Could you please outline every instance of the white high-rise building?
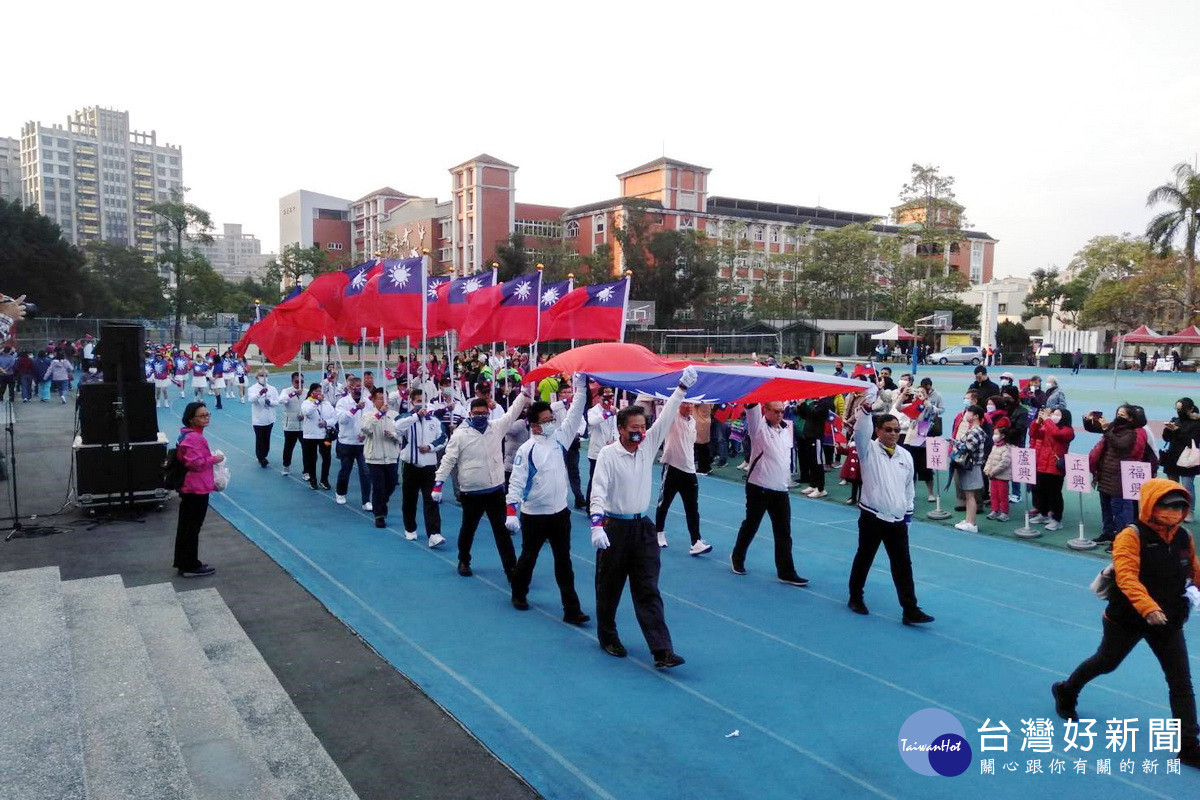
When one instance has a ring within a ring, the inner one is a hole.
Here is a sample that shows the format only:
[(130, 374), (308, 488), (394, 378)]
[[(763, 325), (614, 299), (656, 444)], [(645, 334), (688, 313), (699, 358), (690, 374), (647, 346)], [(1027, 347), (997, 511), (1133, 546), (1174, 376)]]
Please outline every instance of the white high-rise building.
[(40, 211), (61, 226), (65, 237), (74, 244), (103, 240), (136, 247), (152, 259), (158, 255), (161, 235), (154, 230), (161, 221), (149, 210), (151, 204), (172, 199), (172, 190), (183, 190), (181, 148), (170, 144), (158, 145), (155, 130), (148, 133), (130, 130), (129, 113), (96, 106), (77, 111), (62, 125), (45, 126), (32, 120), (22, 127), (20, 146), (20, 172), (22, 201), (39, 206)]
[(274, 255), (261, 253), (261, 242), (254, 235), (242, 232), (242, 224), (224, 223), (222, 233), (212, 233), (212, 243), (191, 242), (188, 246), (203, 254), (217, 273), (231, 281), (238, 282), (248, 277), (262, 278), (266, 263)]
[(0, 199), (10, 201), (18, 201), (22, 200), (20, 177), (20, 144), (18, 139), (7, 137), (0, 137)]

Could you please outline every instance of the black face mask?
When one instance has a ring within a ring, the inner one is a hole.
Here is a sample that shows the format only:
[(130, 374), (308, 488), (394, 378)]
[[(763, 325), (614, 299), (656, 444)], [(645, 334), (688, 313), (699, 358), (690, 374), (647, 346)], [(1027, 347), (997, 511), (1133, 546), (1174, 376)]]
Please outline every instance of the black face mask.
[(354, 401), (358, 402), (361, 398), (361, 390), (353, 390), (352, 395)]

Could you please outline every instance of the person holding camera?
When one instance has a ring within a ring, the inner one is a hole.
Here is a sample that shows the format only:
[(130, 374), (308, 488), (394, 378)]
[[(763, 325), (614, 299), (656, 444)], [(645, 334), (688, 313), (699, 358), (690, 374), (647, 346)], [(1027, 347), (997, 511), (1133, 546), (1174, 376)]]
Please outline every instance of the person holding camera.
[(25, 303), (25, 294), (18, 298), (4, 297), (0, 304), (0, 341), (7, 340), (14, 325), (24, 319), (29, 311), (36, 310), (36, 305)]

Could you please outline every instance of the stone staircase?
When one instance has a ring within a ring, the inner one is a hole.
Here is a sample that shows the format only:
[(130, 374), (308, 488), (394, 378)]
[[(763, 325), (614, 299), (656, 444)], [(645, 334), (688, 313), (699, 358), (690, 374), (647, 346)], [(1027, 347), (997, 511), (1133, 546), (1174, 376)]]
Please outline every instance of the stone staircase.
[(0, 573), (0, 800), (354, 800), (355, 794), (214, 588), (176, 593), (169, 583), (126, 589), (118, 575), (62, 582), (56, 567)]

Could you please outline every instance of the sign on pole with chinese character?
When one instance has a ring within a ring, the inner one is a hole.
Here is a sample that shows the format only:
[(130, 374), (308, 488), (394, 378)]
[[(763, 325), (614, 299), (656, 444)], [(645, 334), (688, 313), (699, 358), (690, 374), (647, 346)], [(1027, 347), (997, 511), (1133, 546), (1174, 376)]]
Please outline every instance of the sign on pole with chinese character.
[(925, 440), (927, 467), (932, 470), (941, 471), (946, 471), (949, 467), (949, 449), (947, 440), (942, 437), (930, 437)]
[(1151, 467), (1148, 462), (1134, 461), (1121, 461), (1122, 495), (1123, 499), (1136, 501), (1140, 500), (1140, 493), (1142, 485), (1145, 481), (1151, 478)]
[(1012, 481), (1031, 485), (1036, 484), (1036, 456), (1034, 448), (1023, 448), (1015, 446), (1009, 446), (1011, 461)]
[(1091, 479), (1088, 464), (1088, 459), (1086, 455), (1068, 453), (1064, 455), (1065, 461), (1065, 471), (1064, 490), (1088, 494), (1091, 490)]

